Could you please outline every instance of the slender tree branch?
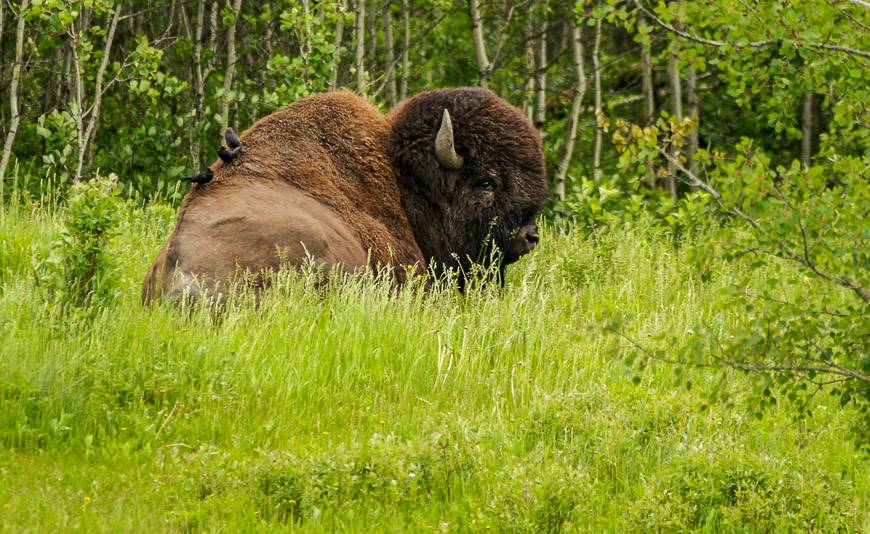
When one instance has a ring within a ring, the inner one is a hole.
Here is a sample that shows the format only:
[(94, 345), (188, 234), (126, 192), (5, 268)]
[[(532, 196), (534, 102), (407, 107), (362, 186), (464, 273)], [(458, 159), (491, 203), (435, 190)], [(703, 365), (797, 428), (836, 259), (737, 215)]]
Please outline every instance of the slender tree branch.
[[(422, 41), (426, 36), (437, 28), (445, 19), (456, 11), (456, 7), (452, 10), (445, 13), (435, 21), (428, 27), (414, 36), (413, 40), (409, 40), (407, 44), (404, 44), (402, 49), (395, 57), (390, 67), (395, 68), (396, 64), (406, 55), (408, 51)], [(380, 82), (376, 90), (371, 93), (371, 98), (377, 98), (386, 86), (386, 74), (382, 74), (369, 82), (369, 86), (376, 81)]]
[(24, 52), (23, 44), (26, 19), (24, 12), (30, 5), (30, 0), (23, 0), (17, 15), (17, 20), (15, 43), (15, 57), (9, 96), (10, 100), (10, 123), (4, 144), (2, 156), (0, 156), (0, 207), (4, 201), (4, 193), (3, 181), (8, 163), (11, 157), (12, 150), (20, 122), (19, 94), (18, 96), (21, 76), (21, 70)]
[(566, 132), (563, 154), (556, 169), (554, 181), (557, 196), (560, 200), (564, 200), (566, 196), (566, 176), (572, 158), (578, 127), (583, 98), (587, 88), (587, 81), (584, 63), (583, 33), (584, 21), (574, 21), (572, 25), (572, 37), (571, 46), (576, 78), (573, 90), (573, 95), (570, 114), (569, 126)]
[(526, 0), (526, 1), (516, 4), (510, 6), (506, 15), (505, 16), (505, 21), (499, 34), (490, 64), (491, 73), (495, 70), (495, 66), (499, 64), (502, 50), (509, 34), (508, 30), (512, 20), (513, 16), (517, 9), (524, 9), (529, 4), (531, 0)]
[[(765, 47), (783, 42), (783, 39), (769, 39), (753, 41), (746, 43), (727, 42), (725, 41), (704, 38), (676, 28), (659, 18), (642, 4), (640, 0), (634, 0), (634, 4), (657, 24), (668, 31), (686, 39), (695, 42), (711, 46), (720, 47), (731, 46), (737, 48), (760, 48)], [(840, 51), (848, 54), (866, 58), (870, 58), (870, 52), (849, 47), (844, 45), (821, 43), (806, 43), (807, 47), (827, 50)], [(799, 47), (803, 43), (800, 41), (795, 41), (792, 43)]]
[[(117, 26), (122, 7), (120, 2), (116, 7), (106, 39), (102, 59), (96, 75), (96, 85), (94, 93), (94, 100), (89, 110), (89, 119), (86, 133), (85, 134), (85, 154), (93, 141), (100, 118), (100, 108), (105, 91), (103, 87), (105, 73), (107, 68)], [(77, 178), (80, 177), (82, 156), (80, 153), (80, 160), (79, 169), (77, 172)]]
[(719, 47), (729, 46), (755, 48), (767, 46), (779, 42), (775, 39), (752, 41), (743, 45), (739, 45), (735, 43), (730, 43), (723, 41), (704, 38), (694, 35), (679, 29), (667, 23), (659, 18), (642, 4), (640, 0), (633, 0), (636, 6), (657, 24), (668, 31), (686, 39), (692, 41), (702, 44)]
[(363, 94), (366, 88), (365, 63), (365, 8), (366, 0), (356, 0), (354, 24), (356, 44), (356, 88), (358, 93)]
[(596, 23), (593, 50), (592, 54), (593, 70), (595, 121), (595, 130), (593, 156), (593, 178), (596, 183), (600, 182), (602, 174), (600, 166), (603, 135), (603, 128), (600, 122), (602, 119), (602, 93), (600, 57), (600, 47), (602, 31), (602, 19), (598, 18)]
[(860, 21), (848, 10), (843, 8), (840, 1), (828, 0), (828, 2), (831, 6), (835, 7), (840, 14), (845, 17), (851, 22), (858, 27), (865, 31), (868, 31), (868, 26), (861, 21)]
[(382, 7), (383, 29), (384, 53), (385, 65), (385, 80), (387, 92), (387, 103), (390, 108), (395, 106), (397, 99), (397, 86), (395, 74), (395, 67), (400, 59), (394, 55), (394, 43), (392, 29), (392, 18), (391, 1), (387, 0)]
[(399, 100), (404, 100), (407, 96), (410, 65), (409, 58), (410, 38), (410, 13), (409, 0), (401, 0), (401, 7), (403, 32), (402, 51), (399, 55), (402, 64), (400, 80), (399, 95)]
[(724, 365), (732, 368), (755, 373), (764, 372), (781, 372), (799, 374), (807, 373), (838, 376), (848, 380), (853, 379), (870, 384), (870, 377), (857, 371), (845, 368), (836, 364), (825, 362), (825, 367), (806, 365), (773, 365), (755, 364), (737, 361), (713, 355), (717, 362), (703, 361), (683, 361), (665, 357), (655, 353), (624, 332), (609, 326), (604, 326), (603, 330), (617, 335), (643, 354), (649, 359), (674, 365), (684, 365), (702, 368), (718, 368)]
[[(776, 303), (782, 305), (795, 307), (794, 303), (784, 300), (775, 298), (768, 295), (759, 295), (752, 293), (745, 289), (741, 289), (740, 293), (749, 299), (761, 300)], [(823, 309), (813, 309), (809, 311), (812, 314), (819, 314), (828, 315), (834, 317), (847, 317), (847, 314), (839, 312)]]
[(469, 15), (472, 25), (472, 40), (474, 44), (474, 51), (477, 62), (479, 79), (478, 82), (481, 87), (488, 88), (488, 80), (490, 73), (490, 63), (487, 57), (483, 32), (483, 18), (481, 14), (478, 0), (468, 0), (468, 5)]
[(223, 92), (221, 100), (221, 129), (228, 127), (230, 106), (230, 94), (232, 90), (236, 67), (237, 60), (236, 47), (236, 32), (242, 6), (242, 0), (233, 0), (232, 8), (233, 18), (232, 23), (227, 32), (227, 64), (224, 77)]
[[(741, 219), (757, 230), (763, 232), (758, 221), (735, 206), (729, 205), (717, 190), (688, 170), (679, 160), (674, 158), (660, 147), (656, 147), (657, 151), (675, 166), (688, 180), (681, 180), (693, 187), (701, 189), (709, 194), (717, 203), (721, 207), (733, 215)], [(817, 275), (827, 280), (835, 283), (853, 292), (866, 302), (870, 302), (870, 291), (847, 278), (825, 272), (818, 268), (815, 264), (794, 251), (784, 243), (780, 241), (776, 245), (782, 257), (799, 263)]]
[(330, 83), (330, 90), (335, 91), (338, 87), (338, 83), (339, 71), (341, 63), (341, 44), (343, 39), (344, 27), (344, 17), (347, 6), (347, 0), (341, 0), (336, 22), (335, 32), (334, 47), (332, 59), (332, 75)]

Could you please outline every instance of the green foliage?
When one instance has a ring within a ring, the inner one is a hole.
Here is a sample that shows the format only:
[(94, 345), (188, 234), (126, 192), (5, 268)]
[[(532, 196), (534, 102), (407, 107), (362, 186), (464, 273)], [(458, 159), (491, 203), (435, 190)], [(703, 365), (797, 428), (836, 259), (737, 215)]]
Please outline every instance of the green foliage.
[(718, 455), (711, 455), (702, 451), (693, 451), (668, 466), (668, 473), (659, 480), (631, 511), (630, 522), (643, 525), (652, 530), (678, 530), (686, 528), (708, 532), (753, 530), (758, 531), (850, 531), (858, 519), (854, 516), (833, 517), (826, 512), (837, 505), (837, 497), (831, 490), (831, 481), (825, 475), (808, 482), (796, 471), (796, 467), (789, 459), (774, 460), (757, 457), (736, 451)]
[(676, 200), (671, 199), (663, 190), (645, 188), (639, 180), (634, 182), (633, 188), (629, 189), (617, 179), (597, 183), (587, 178), (581, 178), (564, 201), (558, 202), (552, 206), (548, 215), (561, 222), (568, 222), (580, 230), (589, 232), (621, 226), (639, 226), (660, 229), (671, 234), (675, 240), (704, 231), (715, 225), (720, 219), (708, 196), (700, 193), (690, 193)]
[(89, 181), (76, 183), (72, 186), (64, 213), (64, 224), (57, 237), (37, 261), (36, 270), (41, 287), (48, 299), (59, 304), (63, 308), (98, 308), (108, 305), (116, 296), (116, 269), (108, 251), (110, 241), (115, 234), (123, 205), (120, 200), (117, 177), (112, 174), (106, 177), (98, 176)]
[[(685, 365), (726, 366), (748, 371), (754, 380), (752, 393), (757, 413), (788, 398), (798, 415), (813, 411), (818, 393), (830, 393), (843, 405), (854, 404), (864, 417), (853, 427), (853, 435), (862, 447), (870, 443), (870, 377), (870, 345), (868, 256), (866, 212), (870, 191), (865, 171), (870, 165), (865, 106), (868, 69), (855, 67), (865, 62), (866, 32), (852, 30), (866, 19), (866, 10), (855, 13), (824, 2), (806, 2), (797, 7), (774, 3), (752, 5), (718, 2), (703, 6), (690, 3), (656, 5), (655, 14), (668, 25), (680, 21), (685, 32), (693, 37), (682, 43), (681, 59), (699, 71), (712, 70), (726, 85), (726, 92), (739, 107), (751, 110), (774, 127), (773, 137), (755, 138), (744, 134), (732, 144), (703, 149), (697, 152), (697, 177), (681, 168), (684, 183), (704, 191), (732, 221), (693, 250), (692, 259), (703, 278), (720, 276), (712, 266), (719, 257), (750, 260), (716, 304), (721, 313), (736, 314), (733, 325), (717, 321), (698, 323), (689, 335), (661, 333), (661, 346), (643, 350), (642, 362), (657, 358)], [(645, 128), (618, 121), (612, 139), (621, 153), (620, 168), (626, 170), (642, 165), (666, 165), (669, 158), (662, 146), (686, 147), (686, 137), (697, 124), (669, 119)], [(782, 150), (781, 141), (798, 141), (805, 134), (794, 119), (800, 115), (782, 110), (798, 110), (810, 93), (820, 100), (826, 131), (819, 138), (818, 155), (810, 162), (798, 163), (791, 152)], [(710, 402), (726, 402), (731, 392), (721, 390)]]
[[(697, 188), (732, 221), (700, 243), (691, 256), (702, 277), (715, 276), (710, 266), (718, 256), (751, 258), (747, 268), (720, 300), (719, 309), (739, 312), (736, 325), (697, 324), (689, 336), (661, 333), (670, 351), (647, 352), (647, 356), (681, 364), (732, 367), (751, 372), (756, 381), (754, 394), (759, 411), (785, 397), (796, 402), (798, 415), (809, 410), (817, 393), (824, 390), (838, 397), (840, 404), (855, 404), (865, 417), (854, 429), (854, 438), (863, 446), (870, 444), (867, 422), (870, 418), (870, 291), (870, 255), (867, 248), (866, 207), (870, 201), (870, 186), (860, 169), (870, 163), (870, 158), (843, 156), (804, 167), (797, 163), (773, 168), (772, 158), (745, 138), (730, 153), (701, 151), (697, 156), (705, 171), (703, 180), (683, 169), (685, 183)], [(657, 127), (644, 129), (623, 123), (613, 135), (624, 151), (619, 165), (626, 167), (668, 157), (660, 148), (662, 131), (667, 137), (666, 143), (679, 143), (692, 124), (660, 121)], [(766, 272), (764, 283), (757, 283), (758, 270)]]
[(63, 182), (69, 182), (75, 174), (76, 162), (76, 154), (75, 150), (76, 142), (75, 117), (69, 112), (56, 110), (42, 116), (37, 120), (36, 131), (43, 144), (43, 151), (42, 162), (46, 173), (55, 176)]
[(251, 97), (261, 99), (270, 106), (279, 107), (314, 93), (327, 91), (332, 74), (333, 58), (335, 51), (335, 29), (338, 18), (342, 17), (347, 28), (353, 23), (346, 12), (342, 12), (340, 2), (324, 2), (316, 14), (310, 12), (306, 14), (301, 5), (296, 3), (280, 12), (278, 29), (294, 36), (295, 40), (303, 44), (298, 55), (274, 54), (266, 64), (267, 85), (275, 88)]
[[(104, 76), (102, 109), (92, 144), (85, 156), (85, 176), (99, 168), (118, 173), (126, 196), (146, 198), (155, 195), (180, 201), (175, 179), (197, 171), (215, 156), (212, 140), (218, 139), (222, 99), (230, 100), (230, 122), (240, 131), (263, 115), (308, 94), (329, 89), (335, 73), (338, 88), (355, 86), (353, 6), (337, 0), (304, 4), (283, 0), (264, 6), (245, 3), (237, 21), (229, 5), (220, 4), (214, 14), (204, 5), (202, 35), (196, 35), (200, 5), (186, 1), (167, 10), (141, 9), (108, 1), (79, 3), (56, 0), (33, 1), (27, 16), (25, 64), (21, 101), (25, 110), (14, 154), (24, 167), (39, 175), (46, 164), (60, 178), (68, 177), (77, 160), (76, 118), (88, 121), (110, 21), (116, 7), (124, 10)], [(814, 151), (822, 158), (860, 157), (868, 149), (867, 102), (867, 11), (856, 4), (839, 6), (823, 0), (789, 4), (778, 2), (752, 6), (725, 0), (711, 2), (640, 3), (665, 25), (679, 24), (690, 38), (680, 38), (678, 65), (683, 76), (690, 65), (704, 82), (700, 92), (702, 148), (729, 149), (745, 136), (770, 155), (773, 164), (788, 166), (799, 150), (801, 134), (797, 118), (806, 93), (815, 94), (819, 106)], [(573, 66), (566, 46), (570, 22), (584, 18), (586, 54), (590, 53), (595, 22), (604, 20), (601, 81), (605, 116), (640, 122), (638, 56), (631, 40), (651, 45), (655, 81), (662, 86), (671, 32), (649, 17), (641, 32), (636, 2), (609, 0), (598, 4), (542, 2), (535, 9), (484, 3), (482, 13), (488, 53), (495, 66), (489, 85), (517, 106), (529, 107), (534, 99), (527, 83), (534, 74), (534, 62), (525, 46), (541, 16), (549, 19), (545, 151), (552, 168), (559, 159), (573, 90)], [(460, 4), (439, 0), (409, 7), (409, 73), (401, 73), (402, 61), (393, 65), (396, 76), (406, 75), (410, 94), (435, 87), (476, 84), (477, 78), (467, 10)], [(384, 105), (385, 45), (380, 9), (367, 13), (364, 92), (378, 104)], [(569, 170), (569, 190), (582, 188), (591, 157), (594, 118), (583, 110), (574, 161)], [(618, 167), (618, 144), (605, 141), (602, 155), (603, 187), (635, 194), (634, 175)], [(228, 95), (223, 95), (228, 31), (236, 24), (236, 77)], [(393, 2), (393, 53), (400, 58), (404, 30), (399, 3)], [(81, 56), (84, 109), (77, 109), (72, 50)], [(591, 105), (592, 69), (587, 56), (588, 81), (584, 109)], [(653, 204), (667, 199), (661, 195), (649, 203), (650, 213), (667, 213)], [(656, 111), (667, 109), (667, 99), (656, 95)], [(343, 25), (342, 39), (336, 43), (338, 21)], [(11, 46), (3, 47), (8, 66)], [(203, 147), (198, 154), (190, 147), (197, 142)]]
[[(135, 50), (130, 55), (125, 73), (127, 91), (117, 99), (107, 103), (107, 113), (113, 114), (132, 109), (137, 109), (137, 120), (123, 122), (113, 133), (112, 137), (94, 146), (96, 164), (103, 168), (110, 168), (124, 178), (123, 182), (127, 195), (146, 194), (158, 195), (168, 199), (179, 200), (178, 179), (188, 174), (189, 163), (179, 156), (184, 153), (188, 140), (188, 125), (193, 115), (193, 109), (180, 110), (173, 102), (190, 89), (189, 83), (165, 72), (164, 59), (165, 52), (153, 46), (143, 35), (137, 39)], [(201, 130), (197, 129), (193, 135), (201, 135)]]

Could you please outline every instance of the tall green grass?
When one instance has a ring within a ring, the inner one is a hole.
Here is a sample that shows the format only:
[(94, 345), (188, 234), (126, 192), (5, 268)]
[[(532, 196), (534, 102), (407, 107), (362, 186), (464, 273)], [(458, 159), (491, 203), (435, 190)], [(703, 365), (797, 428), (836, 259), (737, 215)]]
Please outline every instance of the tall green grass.
[(820, 397), (813, 418), (794, 423), (787, 403), (758, 421), (747, 407), (704, 406), (711, 389), (725, 386), (738, 394), (749, 385), (741, 375), (692, 371), (694, 388), (686, 390), (670, 366), (653, 366), (636, 380), (623, 361), (631, 347), (596, 328), (613, 315), (632, 315), (629, 334), (643, 341), (662, 331), (681, 332), (706, 324), (728, 329), (735, 319), (713, 311), (714, 296), (731, 281), (740, 264), (718, 264), (710, 281), (702, 282), (686, 261), (691, 241), (680, 244), (647, 228), (623, 228), (588, 236), (567, 229), (545, 228), (540, 248), (511, 269), (505, 290), (426, 291), (417, 283), (398, 291), (367, 276), (321, 285), (310, 276), (285, 276), (258, 303), (234, 302), (218, 318), (201, 309), (183, 313), (166, 305), (146, 308), (138, 303), (138, 285), (175, 219), (171, 209), (154, 205), (127, 211), (111, 254), (121, 271), (122, 299), (83, 322), (67, 319), (38, 297), (32, 273), (33, 260), (60, 225), (54, 210), (36, 207), (4, 211), (0, 228), (0, 525), (11, 531), (276, 531), (616, 531), (866, 531), (870, 529), (868, 464), (846, 439), (855, 415)]

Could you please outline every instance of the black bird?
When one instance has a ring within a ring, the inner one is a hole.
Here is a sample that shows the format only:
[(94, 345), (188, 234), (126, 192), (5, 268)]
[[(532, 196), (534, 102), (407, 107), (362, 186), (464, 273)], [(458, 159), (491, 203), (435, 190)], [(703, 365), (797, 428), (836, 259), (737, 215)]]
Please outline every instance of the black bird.
[(233, 129), (228, 127), (225, 132), (225, 138), (227, 146), (231, 149), (234, 150), (238, 148), (242, 145), (241, 141), (238, 136)]
[(196, 175), (185, 177), (181, 179), (193, 183), (199, 184), (203, 184), (207, 183), (211, 181), (213, 177), (213, 173), (211, 169), (207, 169)]
[(218, 152), (220, 159), (225, 163), (230, 163), (236, 158), (238, 154), (236, 150), (230, 150), (225, 146), (221, 146)]

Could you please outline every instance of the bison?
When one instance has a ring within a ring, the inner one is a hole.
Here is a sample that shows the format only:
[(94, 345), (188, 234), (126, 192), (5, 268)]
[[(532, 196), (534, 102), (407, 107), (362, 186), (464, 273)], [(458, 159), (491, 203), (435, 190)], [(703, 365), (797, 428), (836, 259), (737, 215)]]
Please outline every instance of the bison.
[(238, 272), (257, 274), (276, 270), (283, 264), (298, 265), (312, 258), (325, 269), (389, 268), (400, 283), (409, 271), (458, 272), (461, 288), (474, 264), (488, 266), (496, 258), (499, 272), (535, 247), (539, 239), (535, 219), (548, 199), (545, 165), (539, 135), (523, 114), (492, 92), (478, 87), (428, 91), (406, 99), (386, 116), (364, 99), (346, 91), (306, 97), (256, 122), (240, 136), (241, 147), (234, 148), (232, 157), (216, 160), (195, 182), (182, 203), (176, 227), (154, 261), (143, 284), (142, 297), (145, 303), (161, 297), (176, 299), (185, 294), (197, 299), (207, 292), (224, 294)]

